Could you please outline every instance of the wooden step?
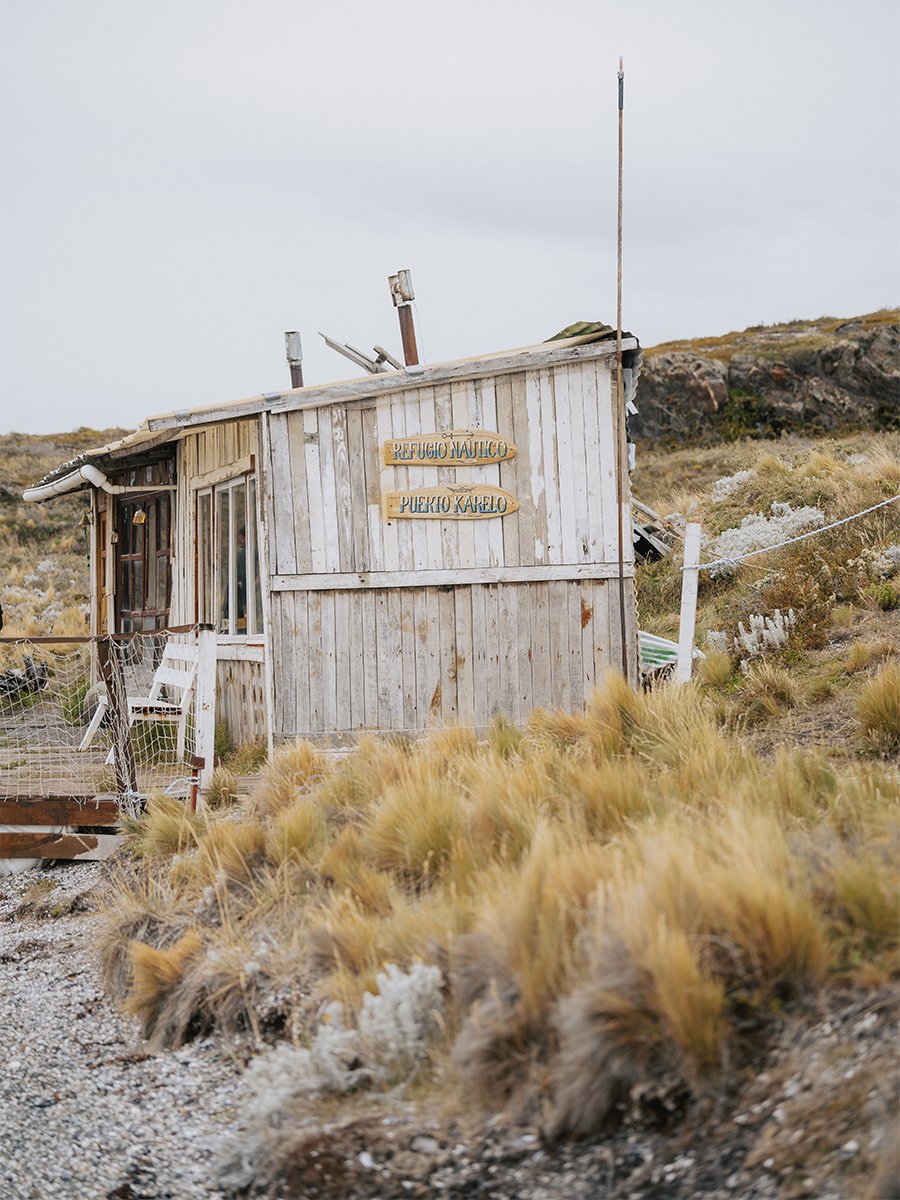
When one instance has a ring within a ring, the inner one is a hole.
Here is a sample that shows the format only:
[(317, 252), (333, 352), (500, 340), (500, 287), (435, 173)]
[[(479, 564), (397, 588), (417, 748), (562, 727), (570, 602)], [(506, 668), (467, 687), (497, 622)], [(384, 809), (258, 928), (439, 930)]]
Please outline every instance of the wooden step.
[(47, 796), (38, 797), (0, 798), (0, 825), (98, 826), (114, 827), (118, 825), (120, 813), (117, 801), (112, 797), (99, 798), (89, 797)]
[(124, 841), (120, 835), (110, 834), (48, 833), (23, 831), (13, 833), (0, 831), (0, 858), (19, 859), (17, 858), (98, 861), (109, 858)]

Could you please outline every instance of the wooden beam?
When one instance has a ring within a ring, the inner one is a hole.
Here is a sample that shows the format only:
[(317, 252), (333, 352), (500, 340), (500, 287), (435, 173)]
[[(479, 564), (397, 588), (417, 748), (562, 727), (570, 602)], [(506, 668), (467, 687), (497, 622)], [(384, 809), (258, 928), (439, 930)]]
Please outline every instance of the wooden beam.
[(0, 823), (5, 825), (92, 826), (117, 827), (120, 813), (117, 800), (110, 798), (55, 796), (37, 797), (0, 798)]
[[(271, 578), (272, 591), (323, 591), (414, 587), (442, 587), (478, 584), (543, 582), (554, 580), (566, 580), (575, 582), (580, 580), (618, 578), (618, 566), (614, 563), (590, 563), (553, 566), (540, 565), (523, 567), (477, 567), (473, 568), (351, 573), (321, 573), (289, 575), (276, 575)], [(624, 570), (625, 578), (631, 578), (634, 572), (633, 564), (626, 562)]]
[(25, 832), (9, 833), (0, 831), (0, 858), (42, 858), (46, 859), (99, 861), (108, 858), (121, 846), (123, 839), (120, 835), (110, 834), (45, 833)]

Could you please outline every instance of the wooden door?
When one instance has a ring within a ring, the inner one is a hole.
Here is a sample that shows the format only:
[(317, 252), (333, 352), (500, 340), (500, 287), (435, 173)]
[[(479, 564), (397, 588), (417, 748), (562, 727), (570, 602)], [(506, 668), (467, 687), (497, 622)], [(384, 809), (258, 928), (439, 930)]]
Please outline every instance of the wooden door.
[(142, 496), (138, 495), (119, 500), (117, 505), (116, 554), (116, 601), (117, 631), (123, 633), (164, 628), (168, 623), (171, 599), (172, 495), (167, 492)]

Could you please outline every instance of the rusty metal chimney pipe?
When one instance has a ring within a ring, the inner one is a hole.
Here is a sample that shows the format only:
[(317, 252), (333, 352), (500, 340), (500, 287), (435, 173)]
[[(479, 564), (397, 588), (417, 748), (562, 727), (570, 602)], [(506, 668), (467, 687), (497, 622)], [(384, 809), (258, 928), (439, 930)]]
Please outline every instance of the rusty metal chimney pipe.
[(290, 369), (292, 388), (300, 388), (304, 387), (302, 368), (302, 352), (301, 339), (298, 331), (285, 332), (286, 354)]
[(397, 308), (404, 356), (405, 366), (415, 366), (419, 364), (419, 359), (412, 307), (415, 298), (410, 270), (401, 270), (395, 275), (389, 276), (388, 280), (394, 305)]

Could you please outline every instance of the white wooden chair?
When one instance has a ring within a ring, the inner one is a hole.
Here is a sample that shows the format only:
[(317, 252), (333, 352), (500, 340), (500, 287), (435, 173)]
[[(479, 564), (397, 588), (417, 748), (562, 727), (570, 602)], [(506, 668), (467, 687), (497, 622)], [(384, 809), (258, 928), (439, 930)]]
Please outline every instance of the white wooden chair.
[[(170, 641), (165, 646), (162, 659), (156, 670), (147, 696), (127, 696), (129, 729), (136, 721), (161, 722), (177, 722), (176, 751), (179, 760), (184, 757), (187, 717), (196, 680), (198, 664), (198, 646)], [(100, 695), (98, 706), (78, 748), (82, 752), (89, 747), (108, 710), (108, 696), (105, 692)], [(168, 698), (162, 698), (163, 689), (167, 689)], [(112, 762), (112, 748), (106, 762)]]

